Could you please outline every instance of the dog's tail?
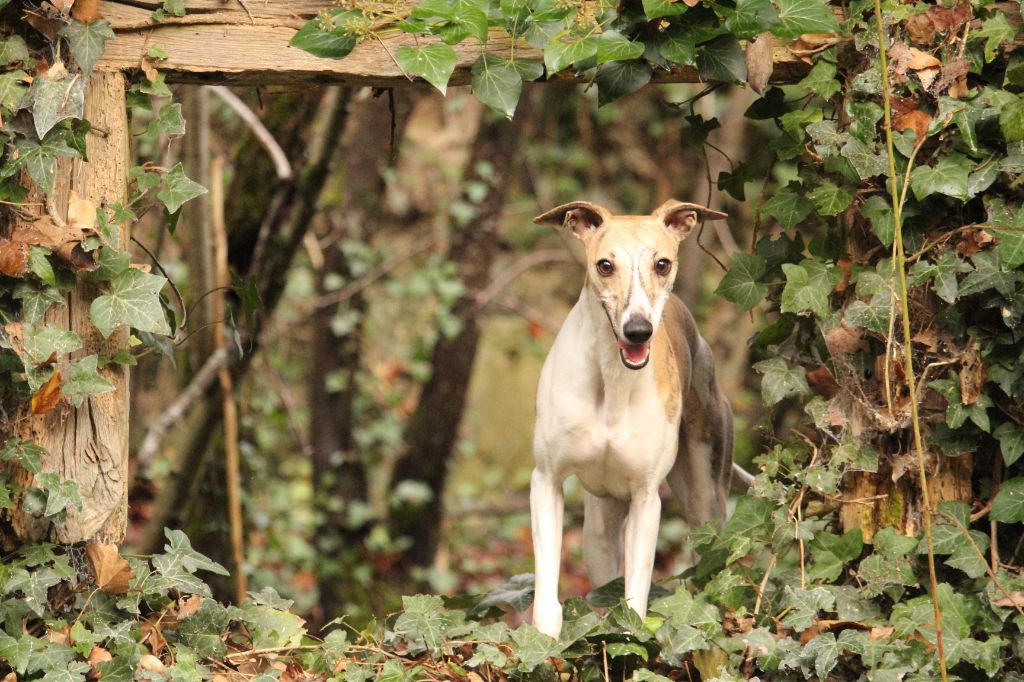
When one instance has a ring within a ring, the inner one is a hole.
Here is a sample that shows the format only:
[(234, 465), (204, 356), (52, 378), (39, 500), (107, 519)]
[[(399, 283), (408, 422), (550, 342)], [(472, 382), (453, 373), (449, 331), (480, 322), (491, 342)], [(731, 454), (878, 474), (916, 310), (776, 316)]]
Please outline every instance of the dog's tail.
[(732, 467), (731, 485), (730, 483), (731, 491), (740, 494), (746, 493), (751, 486), (755, 477), (737, 464), (733, 462)]

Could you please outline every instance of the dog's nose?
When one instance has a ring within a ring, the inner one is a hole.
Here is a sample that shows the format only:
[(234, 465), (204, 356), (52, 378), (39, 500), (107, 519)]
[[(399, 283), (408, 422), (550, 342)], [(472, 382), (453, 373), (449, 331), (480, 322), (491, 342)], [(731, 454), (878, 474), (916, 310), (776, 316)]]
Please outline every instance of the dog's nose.
[(629, 319), (624, 326), (623, 331), (627, 341), (632, 344), (641, 344), (647, 342), (653, 334), (653, 327), (650, 321), (644, 318), (636, 316)]

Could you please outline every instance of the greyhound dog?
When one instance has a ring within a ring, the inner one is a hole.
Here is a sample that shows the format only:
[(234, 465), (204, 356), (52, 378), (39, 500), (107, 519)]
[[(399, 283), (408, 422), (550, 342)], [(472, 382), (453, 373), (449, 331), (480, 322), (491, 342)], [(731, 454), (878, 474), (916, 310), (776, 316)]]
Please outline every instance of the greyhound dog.
[[(625, 599), (643, 617), (646, 611), (661, 511), (659, 487), (666, 479), (683, 508), (685, 521), (692, 527), (713, 519), (723, 521), (732, 470), (733, 431), (731, 406), (716, 382), (712, 354), (686, 305), (672, 293), (679, 244), (702, 219), (723, 219), (727, 215), (695, 204), (670, 200), (646, 216), (614, 215), (604, 207), (582, 200), (563, 205), (537, 216), (533, 222), (565, 227), (585, 243), (586, 282), (546, 358), (539, 381), (534, 446), (536, 465), (531, 478), (531, 515), (535, 562), (534, 624), (540, 631), (557, 639), (563, 622), (558, 592), (563, 524), (563, 481), (574, 473), (584, 486), (584, 558), (591, 585), (598, 587), (619, 576), (624, 549)], [(751, 479), (741, 468), (737, 475)]]

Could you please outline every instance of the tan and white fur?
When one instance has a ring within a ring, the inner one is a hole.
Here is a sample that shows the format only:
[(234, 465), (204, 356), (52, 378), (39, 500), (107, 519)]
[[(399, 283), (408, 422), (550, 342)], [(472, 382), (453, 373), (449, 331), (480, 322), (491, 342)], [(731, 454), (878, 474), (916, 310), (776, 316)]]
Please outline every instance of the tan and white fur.
[(557, 207), (535, 218), (535, 222), (566, 228), (583, 241), (586, 253), (586, 283), (562, 327), (543, 366), (538, 389), (534, 449), (536, 464), (531, 481), (531, 510), (535, 563), (534, 623), (539, 630), (557, 639), (563, 619), (558, 593), (563, 525), (563, 481), (576, 474), (585, 490), (583, 552), (590, 583), (597, 588), (619, 576), (624, 563), (625, 599), (641, 616), (645, 616), (661, 512), (659, 487), (666, 479), (683, 508), (685, 521), (692, 527), (713, 519), (724, 520), (732, 467), (733, 428), (731, 407), (717, 385), (710, 347), (699, 334), (689, 309), (672, 292), (679, 244), (702, 219), (722, 219), (726, 215), (698, 205), (670, 200), (646, 216), (615, 215), (601, 206), (581, 200)]

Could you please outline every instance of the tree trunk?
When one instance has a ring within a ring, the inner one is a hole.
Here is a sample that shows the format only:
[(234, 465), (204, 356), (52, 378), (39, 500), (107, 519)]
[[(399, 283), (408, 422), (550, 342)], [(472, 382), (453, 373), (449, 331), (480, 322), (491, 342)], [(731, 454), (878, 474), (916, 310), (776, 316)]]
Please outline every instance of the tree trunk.
[[(497, 247), (497, 233), (521, 126), (494, 118), (489, 112), (480, 127), (464, 177), (464, 183), (482, 183), (487, 189), (485, 196), (476, 203), (476, 217), (467, 225), (453, 228), (447, 257), (457, 265), (466, 292), (451, 311), (462, 323), (461, 330), (451, 338), (441, 337), (432, 350), (430, 362), (432, 373), (422, 392), (418, 405), (407, 426), (405, 452), (396, 463), (393, 475), (392, 491), (406, 483), (426, 485), (432, 497), (427, 503), (400, 503), (391, 511), (390, 526), (392, 538), (410, 538), (413, 544), (402, 556), (400, 569), (429, 566), (432, 562), (440, 539), (443, 510), (442, 497), (451, 454), (457, 438), (480, 333), (475, 311), (474, 293), (486, 286)], [(462, 199), (474, 204), (464, 192)]]
[[(310, 391), (310, 438), (313, 449), (313, 483), (318, 519), (316, 543), (322, 559), (319, 564), (319, 620), (324, 623), (342, 613), (352, 613), (353, 605), (369, 605), (372, 594), (360, 586), (353, 570), (367, 560), (364, 542), (370, 525), (365, 521), (353, 526), (350, 512), (356, 505), (368, 503), (367, 473), (353, 442), (356, 417), (354, 406), (358, 388), (364, 318), (366, 310), (365, 299), (359, 292), (346, 302), (316, 308), (313, 321), (312, 361), (308, 383)], [(399, 143), (414, 97), (404, 92), (399, 98), (378, 97), (360, 102), (354, 109), (344, 144), (351, 150), (344, 162), (340, 220), (330, 222), (346, 227), (345, 239), (369, 239), (382, 212), (385, 186), (383, 172), (392, 159), (391, 136), (382, 133), (382, 122), (395, 116), (395, 145)], [(328, 294), (327, 282), (335, 275), (348, 282), (353, 275), (348, 259), (338, 243), (329, 244), (317, 276), (317, 296)], [(344, 334), (335, 334), (331, 320), (345, 312), (356, 314), (354, 325)], [(330, 382), (340, 382), (340, 389), (331, 389)]]
[[(47, 540), (58, 543), (94, 542), (119, 544), (124, 538), (127, 520), (128, 451), (128, 414), (129, 410), (128, 367), (122, 364), (111, 364), (98, 371), (115, 386), (113, 391), (87, 397), (77, 410), (65, 402), (45, 414), (26, 417), (17, 427), (18, 435), (45, 448), (48, 454), (43, 460), (42, 471), (58, 473), (62, 479), (76, 481), (84, 504), (81, 510), (71, 507), (59, 521), (34, 516), (19, 507), (9, 516), (14, 538), (6, 536), (4, 544)], [(80, 159), (59, 160), (52, 207), (65, 220), (71, 190), (99, 207), (125, 201), (129, 143), (124, 77), (118, 73), (93, 73), (86, 91), (84, 117), (93, 124), (87, 139), (88, 163)], [(110, 356), (128, 347), (129, 330), (121, 326), (105, 340), (89, 319), (89, 305), (101, 292), (97, 287), (80, 280), (66, 298), (66, 305), (52, 305), (41, 323), (75, 331), (84, 345), (70, 359), (96, 354)], [(46, 200), (39, 188), (32, 185), (24, 207), (45, 206)], [(128, 225), (121, 225), (120, 248), (127, 247)], [(19, 214), (12, 212), (7, 214), (11, 228), (18, 228)], [(29, 474), (22, 474), (21, 484), (29, 483)]]

